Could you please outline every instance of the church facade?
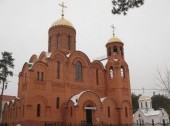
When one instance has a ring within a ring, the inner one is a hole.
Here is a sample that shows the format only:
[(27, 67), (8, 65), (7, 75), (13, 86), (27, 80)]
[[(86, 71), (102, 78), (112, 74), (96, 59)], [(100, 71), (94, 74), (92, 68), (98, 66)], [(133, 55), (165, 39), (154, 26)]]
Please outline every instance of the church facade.
[(161, 108), (158, 110), (154, 110), (152, 107), (152, 101), (151, 97), (148, 96), (143, 94), (143, 95), (140, 96), (138, 101), (139, 107), (139, 109), (135, 112), (133, 116), (133, 120), (134, 126), (168, 126), (169, 124), (169, 116), (167, 112), (162, 108)]
[(106, 50), (107, 58), (105, 62), (98, 60), (91, 61), (86, 54), (76, 49), (76, 30), (70, 21), (68, 21), (62, 14), (62, 18), (54, 22), (49, 29), (48, 50), (47, 52), (43, 51), (39, 56), (35, 55), (32, 55), (29, 61), (25, 63), (19, 75), (18, 92), (18, 96), (15, 100), (5, 104), (3, 115), (3, 121), (4, 125), (11, 126), (63, 126), (67, 125), (72, 126), (95, 126), (99, 125), (122, 126), (130, 126), (132, 123), (132, 106), (131, 99), (130, 82), (128, 65), (124, 58), (124, 44), (119, 38), (112, 36), (106, 43)]

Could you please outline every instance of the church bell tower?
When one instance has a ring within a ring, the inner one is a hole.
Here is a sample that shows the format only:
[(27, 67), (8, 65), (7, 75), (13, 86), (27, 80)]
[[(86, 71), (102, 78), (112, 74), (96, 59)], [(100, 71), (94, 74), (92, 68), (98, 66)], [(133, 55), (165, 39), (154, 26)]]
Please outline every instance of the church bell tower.
[[(113, 98), (119, 103), (122, 104), (120, 103), (124, 100), (132, 101), (129, 98), (129, 96), (131, 96), (130, 86), (130, 82), (128, 65), (125, 60), (124, 57), (124, 45), (122, 41), (119, 38), (115, 37), (114, 31), (113, 29), (113, 37), (111, 37), (108, 41), (106, 45), (107, 53), (107, 58), (108, 60), (106, 64), (106, 75), (107, 87), (106, 89), (108, 94), (107, 95)], [(112, 28), (114, 29), (114, 27)]]

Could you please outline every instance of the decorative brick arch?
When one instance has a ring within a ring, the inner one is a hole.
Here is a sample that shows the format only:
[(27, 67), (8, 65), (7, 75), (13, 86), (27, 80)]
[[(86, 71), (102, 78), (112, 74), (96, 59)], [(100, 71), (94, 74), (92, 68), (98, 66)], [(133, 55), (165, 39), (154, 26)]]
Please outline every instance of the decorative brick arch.
[(78, 60), (80, 60), (80, 62), (81, 62), (83, 66), (89, 66), (90, 62), (90, 61), (86, 54), (80, 51), (76, 51), (72, 53), (71, 53), (69, 57), (69, 64), (76, 64), (74, 63)]
[(107, 64), (105, 66), (106, 69), (108, 69), (112, 66), (113, 67), (117, 67), (115, 68), (119, 67), (120, 62), (118, 61), (120, 60), (115, 60), (114, 58), (111, 62), (107, 62)]
[(40, 95), (36, 95), (36, 96), (32, 98), (33, 102), (37, 102), (37, 100), (39, 100), (43, 102), (45, 104), (43, 105), (48, 105), (48, 101), (45, 97)]
[(34, 64), (33, 65), (31, 69), (35, 69), (37, 67), (43, 67), (45, 70), (48, 65), (45, 63), (41, 61), (39, 61)]
[(104, 70), (104, 66), (103, 65), (100, 61), (96, 60), (92, 62), (90, 66), (92, 68), (94, 68)]
[(41, 52), (40, 56), (38, 58), (39, 61), (45, 62), (46, 58), (47, 58), (46, 53), (44, 50), (43, 52)]
[[(118, 124), (118, 117), (117, 108), (117, 104), (115, 100), (113, 98), (105, 97), (106, 98), (101, 98), (103, 108), (102, 109), (102, 117), (101, 115), (103, 123), (103, 124), (108, 125), (114, 125)], [(103, 114), (104, 113), (106, 114)]]
[(53, 60), (58, 60), (63, 62), (67, 62), (68, 60), (68, 59), (64, 53), (60, 51), (55, 51), (51, 54), (50, 59)]
[(33, 54), (30, 59), (29, 62), (31, 63), (35, 63), (38, 59), (37, 55)]
[(131, 118), (132, 112), (132, 106), (130, 102), (131, 101), (125, 100), (121, 102), (121, 107), (120, 108), (121, 112), (120, 110), (121, 117), (120, 115), (121, 118), (121, 122), (122, 124), (126, 124), (130, 122), (132, 123), (131, 120), (132, 116)]
[(32, 108), (32, 109), (34, 112), (33, 116), (36, 118), (37, 117), (43, 119), (45, 119), (46, 113), (46, 108), (48, 105), (48, 101), (44, 96), (40, 95), (36, 95), (36, 96), (32, 98), (32, 103), (30, 104)]
[(107, 97), (103, 98), (101, 98), (102, 104), (106, 104), (104, 103), (110, 101), (108, 102), (112, 102), (112, 103), (115, 107), (116, 108), (117, 107), (117, 103), (116, 102), (113, 98)]
[(24, 72), (24, 71), (28, 71), (29, 69), (29, 65), (26, 61), (25, 64), (23, 66), (21, 71)]

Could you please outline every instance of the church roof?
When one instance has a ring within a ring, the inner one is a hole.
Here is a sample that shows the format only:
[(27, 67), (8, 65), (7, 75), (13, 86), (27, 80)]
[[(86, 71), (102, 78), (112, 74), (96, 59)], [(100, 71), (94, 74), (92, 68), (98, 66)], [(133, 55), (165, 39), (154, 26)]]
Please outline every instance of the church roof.
[(17, 97), (16, 96), (4, 95), (3, 94), (2, 99), (4, 101), (8, 101), (13, 100)]
[(107, 44), (114, 42), (121, 42), (122, 44), (122, 41), (118, 38), (114, 36), (112, 37), (108, 40)]
[(145, 116), (155, 116), (161, 114), (161, 110), (156, 110), (150, 109), (148, 110), (141, 110)]
[(77, 105), (78, 103), (78, 101), (81, 95), (86, 92), (91, 90), (85, 90), (87, 91), (83, 91), (78, 94), (75, 95), (71, 97), (72, 102), (73, 100), (74, 105)]
[(74, 28), (74, 27), (71, 22), (64, 18), (60, 18), (60, 19), (56, 21), (52, 24), (52, 28), (54, 26), (59, 26), (60, 25), (65, 26), (69, 26), (73, 28)]
[(139, 98), (139, 100), (150, 100), (151, 98), (150, 97), (145, 95), (141, 95)]

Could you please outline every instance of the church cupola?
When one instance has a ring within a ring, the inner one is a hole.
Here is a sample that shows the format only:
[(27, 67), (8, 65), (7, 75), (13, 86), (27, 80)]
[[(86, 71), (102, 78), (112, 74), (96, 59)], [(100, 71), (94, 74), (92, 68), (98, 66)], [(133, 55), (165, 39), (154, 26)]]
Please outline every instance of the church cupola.
[(124, 45), (119, 38), (115, 37), (114, 31), (114, 27), (112, 25), (113, 31), (113, 37), (111, 37), (108, 41), (106, 45), (107, 51), (107, 57), (108, 59), (112, 58), (113, 59), (117, 59), (124, 58), (124, 51), (123, 47)]
[(76, 50), (76, 31), (74, 27), (71, 22), (64, 18), (64, 8), (66, 8), (66, 5), (65, 7), (63, 1), (62, 4), (58, 4), (62, 7), (62, 15), (61, 19), (58, 20), (53, 23), (49, 30), (48, 48), (48, 52), (61, 51), (65, 53), (66, 54), (68, 54)]
[[(106, 45), (107, 51), (107, 59), (108, 59), (105, 67), (106, 67), (107, 78), (108, 88), (115, 88), (119, 89), (123, 88), (127, 90), (129, 90), (130, 89), (129, 74), (128, 64), (126, 62), (124, 58), (124, 51), (123, 47), (124, 45), (122, 41), (114, 35), (114, 29), (113, 31), (113, 35), (108, 41)], [(109, 95), (113, 96), (114, 94), (114, 92), (113, 92)]]
[(140, 96), (138, 101), (139, 107), (139, 109), (147, 109), (152, 108), (151, 98), (150, 97), (143, 94), (143, 95)]

